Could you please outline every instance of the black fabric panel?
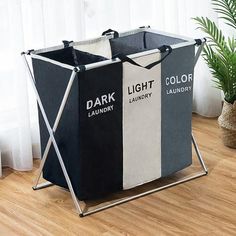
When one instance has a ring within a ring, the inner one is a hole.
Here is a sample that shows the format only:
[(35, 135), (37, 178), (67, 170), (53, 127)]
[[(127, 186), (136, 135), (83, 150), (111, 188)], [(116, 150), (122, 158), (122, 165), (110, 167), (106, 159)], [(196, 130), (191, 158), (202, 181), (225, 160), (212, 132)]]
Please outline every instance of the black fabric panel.
[[(78, 194), (80, 199), (91, 199), (104, 196), (105, 195), (122, 189), (123, 184), (123, 170), (122, 125), (122, 63), (115, 63), (109, 65), (93, 69), (79, 74), (79, 92), (80, 96), (79, 107), (79, 137), (80, 155), (81, 173), (80, 177), (81, 181), (78, 187)], [(115, 100), (109, 99), (102, 106), (98, 105), (90, 109), (87, 109), (87, 101), (92, 100), (94, 104), (96, 97), (99, 97), (101, 102), (101, 96), (105, 96), (112, 93)], [(113, 106), (113, 110), (104, 113), (92, 116), (92, 111), (105, 108), (106, 107)]]
[(191, 126), (192, 114), (193, 81), (194, 59), (195, 46), (180, 47), (182, 48), (173, 49), (172, 53), (162, 62), (161, 67), (162, 82), (161, 103), (161, 112), (162, 116), (161, 123), (161, 153), (162, 162), (161, 166), (162, 170), (162, 176), (167, 176), (192, 164), (192, 151), (191, 134), (192, 130)]
[(63, 63), (68, 64), (72, 66), (75, 66), (74, 58), (72, 52), (73, 49), (70, 47), (66, 48), (65, 48), (58, 50), (51, 51), (47, 52), (38, 54), (40, 55), (50, 59)]
[[(51, 127), (52, 127), (54, 122), (66, 88), (68, 82), (72, 71), (41, 60), (33, 59), (33, 64), (34, 74), (36, 81), (36, 86), (40, 96)], [(74, 156), (78, 156), (78, 113), (77, 109), (78, 105), (78, 92), (74, 84), (71, 91), (68, 102), (62, 115), (62, 117), (56, 132), (55, 136), (67, 170), (69, 167), (69, 157)], [(53, 146), (52, 144), (43, 171), (43, 177), (53, 183), (63, 187), (67, 187), (60, 165)], [(49, 135), (40, 111), (39, 113), (40, 137), (42, 155), (45, 148)], [(76, 78), (73, 83), (78, 83)]]
[(73, 52), (74, 51), (79, 65), (83, 65), (101, 61), (106, 60), (108, 59), (101, 56), (95, 55), (85, 52), (77, 50), (72, 47), (68, 47), (59, 50), (51, 51), (39, 54), (40, 55), (50, 59), (56, 60), (56, 61), (74, 66), (77, 66), (77, 64), (74, 57)]
[[(56, 140), (75, 192), (78, 198), (82, 200), (87, 199), (94, 199), (122, 189), (123, 183), (123, 166), (122, 133), (122, 63), (117, 63), (83, 72), (78, 74), (75, 79), (58, 127), (55, 133)], [(44, 61), (33, 59), (34, 74), (36, 79), (36, 85), (49, 120), (52, 127), (71, 73), (71, 71)], [(59, 186), (68, 188), (53, 146), (51, 146), (43, 171), (43, 177), (47, 180)], [(88, 111), (86, 108), (87, 101), (113, 92), (115, 101), (111, 101), (95, 109), (90, 109), (89, 112), (102, 108), (113, 105), (113, 110), (96, 116), (88, 117)], [(43, 153), (47, 141), (49, 136), (41, 114), (39, 113), (41, 148)]]
[(121, 53), (127, 55), (136, 53), (140, 52), (145, 51), (144, 42), (144, 32), (139, 32), (141, 33), (138, 33), (122, 37), (118, 38), (110, 39), (111, 48), (112, 52), (112, 56), (114, 56), (116, 54)]
[(145, 38), (146, 50), (156, 49), (157, 48), (163, 45), (170, 45), (177, 44), (182, 42), (186, 42), (185, 40), (177, 38), (167, 36), (154, 33), (148, 32), (145, 33)]

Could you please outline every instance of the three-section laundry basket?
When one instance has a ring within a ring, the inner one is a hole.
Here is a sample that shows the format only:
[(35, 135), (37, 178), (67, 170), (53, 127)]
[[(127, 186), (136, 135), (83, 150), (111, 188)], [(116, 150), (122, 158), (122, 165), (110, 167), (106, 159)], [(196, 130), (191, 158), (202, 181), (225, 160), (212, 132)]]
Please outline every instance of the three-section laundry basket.
[[(33, 73), (29, 70), (38, 100), (40, 110), (39, 115), (41, 146), (43, 157), (40, 168), (43, 173), (43, 177), (51, 183), (70, 189), (74, 201), (97, 199), (118, 191), (132, 188), (159, 178), (168, 176), (191, 165), (192, 161), (192, 140), (205, 173), (194, 176), (198, 177), (208, 173), (193, 138), (191, 124), (194, 68), (205, 40), (196, 40), (152, 30), (148, 27), (141, 28), (119, 34), (112, 30), (105, 31), (103, 36), (90, 40), (78, 42), (63, 41), (63, 45), (39, 50), (30, 50), (23, 54), (28, 68), (30, 69), (24, 54), (29, 54), (32, 59)], [(195, 45), (200, 46), (198, 51), (195, 55)], [(77, 203), (81, 216), (84, 213)], [(37, 176), (35, 189), (39, 188)]]

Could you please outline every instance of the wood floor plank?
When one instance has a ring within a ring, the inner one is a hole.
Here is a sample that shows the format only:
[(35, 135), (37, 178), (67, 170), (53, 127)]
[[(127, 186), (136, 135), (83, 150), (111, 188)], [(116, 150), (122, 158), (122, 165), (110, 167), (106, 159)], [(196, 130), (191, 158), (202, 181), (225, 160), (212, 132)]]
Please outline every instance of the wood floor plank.
[[(137, 235), (180, 236), (197, 235), (219, 235), (236, 236), (236, 150), (225, 147), (221, 142), (219, 130), (216, 119), (201, 117), (193, 114), (193, 132), (197, 141), (203, 157), (209, 170), (209, 175), (141, 198), (80, 219), (74, 208), (69, 192), (59, 187), (55, 186), (36, 191), (31, 188), (40, 162), (35, 159), (33, 172), (22, 172), (14, 171), (8, 168), (4, 168), (3, 177), (0, 181), (0, 235), (23, 236), (41, 235), (46, 236), (97, 235), (108, 236)], [(133, 190), (115, 195), (109, 201), (115, 197), (124, 197), (130, 194), (146, 190), (201, 169), (196, 160), (196, 154), (193, 154), (195, 158), (191, 167), (177, 174), (172, 178), (154, 182)], [(90, 207), (94, 204), (99, 202), (91, 202)]]

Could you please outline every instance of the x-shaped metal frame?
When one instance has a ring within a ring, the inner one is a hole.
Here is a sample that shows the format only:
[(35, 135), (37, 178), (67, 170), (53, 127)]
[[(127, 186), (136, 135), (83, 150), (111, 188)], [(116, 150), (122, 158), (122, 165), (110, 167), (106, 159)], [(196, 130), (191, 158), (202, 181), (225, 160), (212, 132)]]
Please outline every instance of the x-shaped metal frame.
[[(33, 188), (35, 190), (37, 190), (48, 187), (54, 185), (50, 182), (46, 182), (39, 184), (39, 181), (42, 175), (44, 165), (47, 158), (50, 147), (53, 145), (61, 167), (66, 181), (73, 201), (76, 209), (80, 216), (81, 217), (112, 207), (138, 198), (161, 190), (177, 185), (202, 176), (207, 175), (208, 171), (203, 160), (193, 134), (192, 135), (192, 142), (199, 161), (203, 170), (200, 172), (188, 177), (185, 177), (179, 180), (174, 182), (145, 192), (121, 199), (115, 201), (104, 206), (95, 208), (96, 209), (84, 211), (86, 207), (82, 210), (80, 203), (76, 196), (67, 171), (62, 158), (61, 154), (54, 136), (54, 134), (56, 131), (65, 106), (70, 93), (71, 88), (77, 72), (80, 70), (75, 68), (72, 72), (59, 108), (56, 118), (52, 128), (50, 125), (40, 97), (35, 84), (35, 80), (26, 57), (26, 53), (22, 53), (23, 58), (30, 78), (31, 84), (36, 96), (39, 107), (41, 112), (49, 134), (49, 138), (41, 160), (40, 165), (36, 179)], [(199, 46), (195, 57), (194, 66), (195, 66), (197, 62), (203, 48), (205, 42), (203, 41), (201, 45)]]

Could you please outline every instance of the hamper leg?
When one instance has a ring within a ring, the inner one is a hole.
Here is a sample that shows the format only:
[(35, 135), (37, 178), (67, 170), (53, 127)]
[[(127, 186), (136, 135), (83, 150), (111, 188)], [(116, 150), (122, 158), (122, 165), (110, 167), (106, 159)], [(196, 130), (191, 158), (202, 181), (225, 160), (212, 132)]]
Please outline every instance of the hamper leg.
[(70, 179), (65, 166), (60, 152), (55, 139), (53, 130), (50, 126), (49, 122), (39, 95), (39, 94), (35, 85), (35, 80), (31, 71), (25, 55), (26, 54), (22, 54), (25, 63), (29, 74), (31, 83), (37, 99), (38, 104), (40, 109), (45, 123), (48, 131), (57, 156), (61, 167), (65, 178), (69, 189), (75, 206), (77, 211), (78, 211), (81, 217), (83, 214), (82, 210), (79, 204), (79, 202), (74, 192), (73, 187), (71, 183)]
[[(61, 116), (65, 106), (67, 100), (73, 83), (76, 74), (75, 70), (74, 72), (73, 70), (71, 75), (66, 89), (64, 95), (59, 109), (53, 126), (53, 132), (55, 132), (60, 121)], [(44, 151), (43, 157), (40, 163), (40, 168), (39, 166), (38, 174), (35, 180), (34, 187), (32, 188), (37, 189), (37, 187), (39, 180), (41, 176), (44, 165), (47, 158), (48, 153), (52, 143), (51, 137), (49, 137), (46, 147)]]

